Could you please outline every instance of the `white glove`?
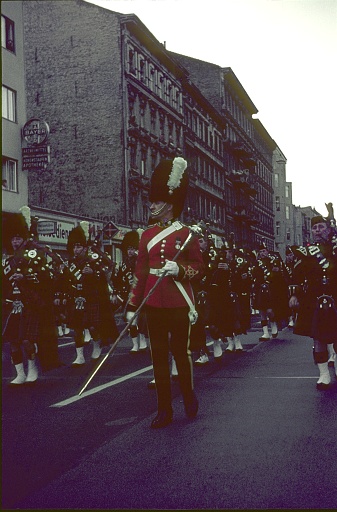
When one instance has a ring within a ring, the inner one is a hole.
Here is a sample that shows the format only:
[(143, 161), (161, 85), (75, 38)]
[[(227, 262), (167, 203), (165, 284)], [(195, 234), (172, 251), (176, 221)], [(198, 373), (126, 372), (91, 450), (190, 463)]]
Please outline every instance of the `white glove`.
[[(129, 323), (133, 317), (135, 313), (131, 311), (127, 311), (126, 314), (126, 319), (127, 323)], [(135, 319), (136, 321), (136, 318)]]
[(166, 263), (164, 267), (163, 266), (163, 271), (165, 271), (166, 275), (177, 276), (179, 272), (179, 267), (177, 263), (173, 261), (166, 261)]

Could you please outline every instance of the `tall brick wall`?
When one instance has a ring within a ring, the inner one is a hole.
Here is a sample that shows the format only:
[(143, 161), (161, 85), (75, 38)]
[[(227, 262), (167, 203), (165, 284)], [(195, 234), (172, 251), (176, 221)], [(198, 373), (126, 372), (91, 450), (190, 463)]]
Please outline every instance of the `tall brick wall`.
[(43, 173), (31, 172), (29, 186), (30, 204), (93, 217), (114, 216), (116, 222), (125, 223), (123, 194), (124, 158), (122, 138), (123, 130), (120, 31), (119, 15), (79, 0), (37, 0), (24, 1), (27, 96), (27, 117), (40, 117), (49, 123), (50, 129), (51, 163)]

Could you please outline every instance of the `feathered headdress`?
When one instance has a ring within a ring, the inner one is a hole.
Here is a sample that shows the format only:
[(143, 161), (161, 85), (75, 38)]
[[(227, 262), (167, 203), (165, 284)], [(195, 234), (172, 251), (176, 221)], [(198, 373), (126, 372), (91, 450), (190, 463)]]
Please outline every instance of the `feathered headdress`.
[[(3, 245), (6, 250), (10, 252), (12, 251), (11, 240), (17, 236), (25, 240), (29, 238), (30, 234), (29, 227), (27, 223), (27, 212), (31, 210), (27, 206), (28, 210), (24, 210), (26, 217), (21, 213), (7, 214), (3, 214), (2, 221), (2, 237)], [(29, 215), (28, 222), (31, 220)]]
[(26, 222), (28, 229), (30, 229), (31, 225), (31, 211), (29, 207), (27, 206), (22, 206), (19, 210), (23, 216)]
[(152, 175), (150, 189), (149, 198), (150, 202), (155, 202), (162, 201), (173, 204), (175, 208), (175, 216), (179, 216), (183, 209), (188, 187), (188, 182), (187, 161), (181, 157), (177, 157), (172, 160), (162, 160), (155, 169)]
[(67, 243), (67, 250), (69, 254), (73, 254), (73, 248), (75, 244), (79, 244), (83, 246), (84, 247), (86, 247), (88, 242), (89, 236), (89, 223), (86, 221), (82, 221), (79, 225), (74, 228), (70, 231)]
[(172, 169), (167, 183), (169, 190), (168, 194), (172, 195), (174, 190), (178, 187), (180, 186), (183, 176), (184, 172), (187, 167), (187, 162), (181, 157), (177, 157), (173, 160)]
[(82, 221), (81, 220), (80, 225), (84, 233), (86, 240), (88, 241), (90, 236), (89, 227), (89, 222), (87, 221)]
[(128, 248), (132, 247), (137, 250), (138, 250), (140, 237), (138, 231), (134, 230), (130, 231), (125, 234), (123, 240), (122, 239), (121, 249), (123, 253), (126, 253)]

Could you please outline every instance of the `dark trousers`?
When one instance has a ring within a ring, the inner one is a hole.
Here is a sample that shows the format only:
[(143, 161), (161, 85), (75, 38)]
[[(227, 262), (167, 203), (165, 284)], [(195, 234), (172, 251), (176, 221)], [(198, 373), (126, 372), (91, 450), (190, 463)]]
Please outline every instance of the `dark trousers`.
[(183, 396), (184, 402), (189, 400), (192, 394), (193, 388), (193, 368), (191, 354), (189, 347), (190, 324), (188, 316), (189, 308), (156, 308), (147, 306), (146, 311), (154, 372), (154, 376), (156, 385), (158, 411), (167, 410), (171, 409), (171, 387), (169, 359), (170, 350), (176, 362), (178, 373), (180, 388)]

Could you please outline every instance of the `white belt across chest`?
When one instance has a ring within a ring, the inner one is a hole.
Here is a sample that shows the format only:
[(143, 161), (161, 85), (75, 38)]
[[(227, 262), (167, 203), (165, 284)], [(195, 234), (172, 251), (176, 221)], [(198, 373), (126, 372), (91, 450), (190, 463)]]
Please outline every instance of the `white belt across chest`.
[(166, 228), (155, 236), (148, 242), (147, 247), (148, 253), (152, 248), (152, 247), (169, 235), (175, 231), (182, 229), (182, 224), (178, 221), (174, 221), (170, 226)]

